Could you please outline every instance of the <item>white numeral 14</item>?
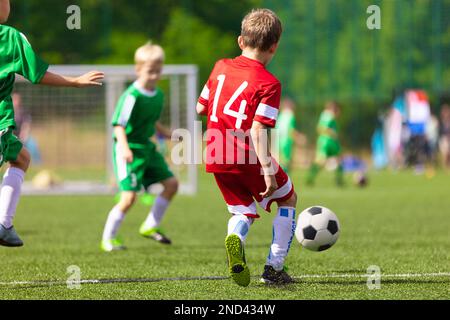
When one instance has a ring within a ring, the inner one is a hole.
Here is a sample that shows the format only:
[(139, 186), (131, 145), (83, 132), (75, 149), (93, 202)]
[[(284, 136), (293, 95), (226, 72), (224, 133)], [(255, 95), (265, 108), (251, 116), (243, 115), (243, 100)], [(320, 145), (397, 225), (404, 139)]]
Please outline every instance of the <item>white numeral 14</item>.
[[(247, 87), (249, 82), (244, 81), (240, 86), (234, 93), (230, 99), (224, 107), (223, 113), (230, 116), (236, 118), (236, 122), (235, 127), (236, 129), (240, 129), (243, 121), (248, 118), (245, 113), (245, 109), (247, 104), (247, 100), (242, 100), (240, 104), (239, 110), (238, 112), (231, 110), (231, 106)], [(213, 110), (210, 119), (210, 121), (214, 122), (218, 122), (217, 111), (218, 104), (221, 92), (222, 91), (226, 76), (222, 74), (217, 77), (217, 79), (219, 82), (213, 103)]]

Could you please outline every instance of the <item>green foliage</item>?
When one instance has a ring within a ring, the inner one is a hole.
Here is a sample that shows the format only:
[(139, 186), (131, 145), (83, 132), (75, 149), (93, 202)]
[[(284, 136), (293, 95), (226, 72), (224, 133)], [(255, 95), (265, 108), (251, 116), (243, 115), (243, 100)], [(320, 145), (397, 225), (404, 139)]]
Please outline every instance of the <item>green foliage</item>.
[(176, 9), (172, 14), (162, 38), (162, 43), (166, 51), (167, 59), (167, 63), (175, 64), (180, 63), (188, 63), (197, 64), (200, 68), (201, 79), (202, 83), (206, 80), (215, 62), (219, 59), (240, 54), (236, 42), (236, 35), (230, 33), (226, 33), (214, 27), (208, 25), (199, 18), (192, 16), (183, 9)]

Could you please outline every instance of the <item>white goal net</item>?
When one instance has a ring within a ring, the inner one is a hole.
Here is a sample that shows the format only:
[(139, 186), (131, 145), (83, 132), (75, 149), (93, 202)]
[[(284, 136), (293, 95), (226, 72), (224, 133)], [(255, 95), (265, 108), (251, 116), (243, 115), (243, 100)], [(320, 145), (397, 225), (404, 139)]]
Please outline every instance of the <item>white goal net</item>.
[[(105, 71), (105, 79), (102, 87), (80, 89), (70, 88), (57, 88), (31, 84), (18, 76), (14, 92), (20, 96), (22, 108), (31, 120), (31, 129), (25, 143), (32, 156), (32, 163), (23, 190), (24, 194), (109, 194), (117, 191), (111, 160), (112, 140), (112, 128), (110, 123), (117, 101), (128, 85), (136, 79), (134, 66), (80, 65), (61, 65), (52, 67), (49, 71), (68, 76), (77, 76), (92, 70)], [(184, 128), (192, 132), (196, 117), (195, 108), (197, 93), (198, 69), (193, 65), (166, 65), (163, 70), (163, 77), (158, 86), (165, 92), (165, 105), (161, 119), (162, 123), (173, 129)], [(170, 158), (171, 141), (156, 138), (156, 142), (180, 182), (180, 193), (193, 194), (197, 191), (197, 170), (195, 165), (172, 165)]]

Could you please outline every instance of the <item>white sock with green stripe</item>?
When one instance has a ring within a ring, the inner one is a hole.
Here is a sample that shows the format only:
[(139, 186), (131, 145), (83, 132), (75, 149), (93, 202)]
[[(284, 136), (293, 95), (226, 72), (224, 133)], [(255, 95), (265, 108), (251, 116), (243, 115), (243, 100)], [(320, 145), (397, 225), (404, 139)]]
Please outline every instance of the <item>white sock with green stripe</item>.
[(266, 264), (272, 266), (275, 270), (279, 271), (283, 269), (285, 259), (289, 251), (293, 238), (295, 231), (296, 224), (295, 219), (295, 214), (296, 210), (292, 207), (278, 207), (277, 215), (273, 221), (273, 238)]
[(254, 220), (253, 218), (250, 218), (244, 215), (236, 214), (231, 217), (228, 223), (228, 235), (232, 234), (236, 234), (241, 240), (244, 243), (246, 239), (248, 234), (249, 229)]
[(170, 203), (170, 201), (161, 196), (158, 196), (155, 200), (154, 204), (149, 214), (144, 223), (144, 227), (145, 229), (149, 229), (154, 228), (159, 226), (164, 215)]
[(0, 197), (0, 223), (6, 228), (10, 228), (13, 223), (13, 219), (15, 215), (18, 202), (20, 197), (22, 184), (23, 184), (25, 172), (19, 168), (13, 167), (9, 167), (6, 171), (3, 178), (3, 182), (1, 186)]
[(117, 207), (119, 206), (115, 206), (110, 212), (109, 214), (105, 225), (102, 239), (105, 240), (110, 240), (116, 238), (118, 230), (123, 221), (125, 217), (125, 214)]

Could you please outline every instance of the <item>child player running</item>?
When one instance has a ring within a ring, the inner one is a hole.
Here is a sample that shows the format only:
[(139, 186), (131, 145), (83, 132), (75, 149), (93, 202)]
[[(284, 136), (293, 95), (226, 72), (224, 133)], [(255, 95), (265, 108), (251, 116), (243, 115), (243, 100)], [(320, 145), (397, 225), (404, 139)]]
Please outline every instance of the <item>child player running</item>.
[[(49, 66), (36, 55), (26, 37), (14, 28), (0, 24), (0, 155), (0, 166), (8, 161), (9, 166), (4, 175), (0, 191), (0, 246), (17, 247), (24, 245), (13, 226), (13, 221), (21, 192), (21, 187), (24, 180), (24, 176), (30, 164), (30, 154), (17, 137), (12, 133), (15, 128), (14, 113), (11, 95), (13, 88), (16, 74), (20, 74), (34, 84), (39, 84), (52, 86), (75, 87), (99, 86), (104, 76), (102, 72), (90, 72), (79, 77), (75, 78), (61, 76), (47, 71)], [(10, 9), (9, 0), (0, 0), (0, 23), (5, 23), (9, 17)]]
[(108, 216), (104, 229), (101, 245), (102, 250), (108, 252), (125, 248), (117, 234), (120, 226), (125, 216), (135, 202), (138, 193), (143, 187), (147, 189), (152, 184), (161, 183), (164, 188), (161, 194), (156, 198), (153, 206), (147, 218), (141, 226), (139, 232), (142, 236), (153, 239), (163, 244), (171, 244), (171, 241), (160, 228), (161, 221), (171, 201), (178, 189), (178, 182), (169, 168), (163, 157), (157, 150), (156, 145), (149, 139), (157, 131), (167, 138), (171, 138), (171, 131), (162, 125), (159, 120), (163, 107), (163, 92), (157, 87), (157, 83), (160, 79), (165, 57), (164, 51), (160, 46), (149, 43), (137, 49), (135, 56), (135, 67), (137, 79), (123, 94), (119, 100), (112, 121), (114, 138), (113, 159), (116, 177), (121, 193), (119, 203), (113, 207)]
[(309, 170), (306, 183), (310, 186), (313, 186), (320, 171), (326, 164), (329, 159), (337, 159), (337, 165), (335, 169), (335, 181), (337, 186), (344, 186), (342, 159), (341, 161), (341, 148), (338, 137), (338, 130), (337, 119), (340, 114), (340, 107), (338, 103), (334, 101), (327, 102), (323, 111), (320, 116), (317, 128), (318, 135), (316, 149), (316, 156), (314, 161), (310, 167)]
[[(230, 274), (233, 280), (240, 286), (249, 286), (250, 274), (244, 254), (244, 245), (250, 226), (257, 217), (256, 202), (269, 213), (272, 202), (277, 202), (278, 208), (273, 223), (273, 239), (260, 281), (269, 284), (286, 284), (294, 281), (285, 271), (284, 264), (293, 238), (295, 227), (295, 212), (297, 197), (290, 179), (270, 154), (267, 136), (268, 129), (275, 126), (279, 109), (281, 92), (281, 83), (265, 68), (275, 54), (282, 31), (282, 25), (275, 13), (267, 9), (255, 9), (246, 15), (242, 22), (241, 34), (237, 39), (243, 54), (233, 59), (225, 59), (217, 62), (202, 92), (197, 105), (197, 113), (207, 116), (207, 158), (206, 170), (214, 175), (231, 215), (228, 224), (228, 233), (225, 242)], [(249, 133), (251, 139), (244, 139), (236, 143), (236, 137), (243, 133)], [(237, 152), (245, 152), (245, 164), (237, 158)], [(256, 152), (257, 162), (250, 159)], [(217, 136), (218, 131), (222, 137)], [(234, 150), (230, 150), (230, 144)]]

